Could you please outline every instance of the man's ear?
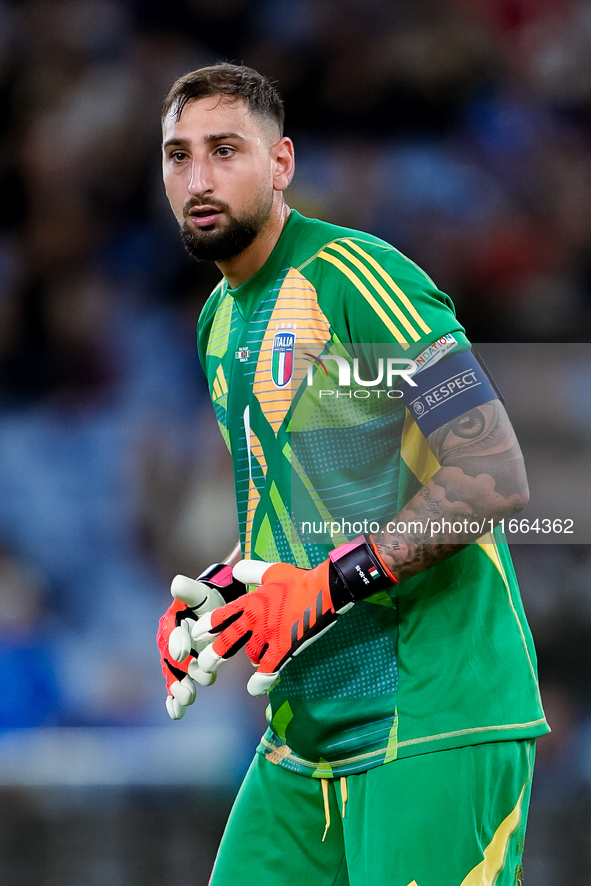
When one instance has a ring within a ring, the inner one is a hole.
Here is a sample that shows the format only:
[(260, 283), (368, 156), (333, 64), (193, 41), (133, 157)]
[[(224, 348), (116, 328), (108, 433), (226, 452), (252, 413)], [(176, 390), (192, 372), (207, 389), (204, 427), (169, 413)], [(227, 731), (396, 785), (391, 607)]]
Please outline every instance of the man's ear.
[(284, 191), (289, 184), (294, 174), (295, 168), (294, 146), (290, 138), (283, 137), (271, 147), (271, 157), (273, 164), (273, 186), (275, 191)]

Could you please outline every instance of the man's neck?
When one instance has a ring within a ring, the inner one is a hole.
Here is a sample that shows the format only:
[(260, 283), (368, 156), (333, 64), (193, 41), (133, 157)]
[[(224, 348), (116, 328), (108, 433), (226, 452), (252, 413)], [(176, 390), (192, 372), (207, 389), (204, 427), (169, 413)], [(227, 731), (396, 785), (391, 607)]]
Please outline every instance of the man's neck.
[(216, 262), (217, 266), (226, 278), (231, 289), (235, 289), (253, 276), (264, 264), (273, 250), (279, 238), (291, 211), (284, 201), (282, 194), (280, 199), (274, 204), (268, 221), (249, 246), (236, 256), (224, 261)]

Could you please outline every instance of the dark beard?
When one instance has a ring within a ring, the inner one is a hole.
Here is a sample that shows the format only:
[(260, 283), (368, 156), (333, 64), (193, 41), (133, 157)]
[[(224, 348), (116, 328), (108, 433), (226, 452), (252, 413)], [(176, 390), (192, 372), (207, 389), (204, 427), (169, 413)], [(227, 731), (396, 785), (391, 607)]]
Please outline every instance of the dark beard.
[(269, 217), (271, 210), (271, 205), (258, 207), (256, 212), (237, 218), (224, 206), (228, 222), (225, 228), (211, 231), (195, 231), (186, 220), (181, 227), (181, 239), (188, 253), (197, 260), (223, 261), (238, 255), (251, 244)]

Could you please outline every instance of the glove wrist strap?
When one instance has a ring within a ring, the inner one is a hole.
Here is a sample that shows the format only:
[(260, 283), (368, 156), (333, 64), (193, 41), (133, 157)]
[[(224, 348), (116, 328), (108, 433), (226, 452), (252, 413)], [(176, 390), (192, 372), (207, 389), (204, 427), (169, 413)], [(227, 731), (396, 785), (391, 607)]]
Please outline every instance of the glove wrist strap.
[(329, 553), (331, 568), (329, 574), (332, 599), (337, 612), (345, 606), (384, 590), (397, 581), (388, 571), (371, 544), (361, 536), (340, 546)]

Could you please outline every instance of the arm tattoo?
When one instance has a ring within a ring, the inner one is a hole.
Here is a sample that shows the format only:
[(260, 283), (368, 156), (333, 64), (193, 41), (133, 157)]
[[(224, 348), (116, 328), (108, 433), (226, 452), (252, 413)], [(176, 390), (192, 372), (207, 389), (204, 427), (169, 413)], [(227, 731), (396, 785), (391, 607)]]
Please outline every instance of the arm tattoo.
[[(476, 540), (479, 534), (467, 531), (453, 533), (450, 524), (459, 521), (466, 523), (511, 516), (523, 509), (528, 499), (528, 489), (522, 453), (504, 408), (499, 400), (493, 400), (467, 412), (433, 432), (427, 440), (440, 465), (439, 470), (396, 516), (395, 523), (408, 531), (391, 533), (383, 531), (375, 538), (377, 549), (386, 564), (400, 579), (416, 574), (444, 559)], [(433, 532), (432, 521), (442, 524), (447, 520), (446, 530)]]

